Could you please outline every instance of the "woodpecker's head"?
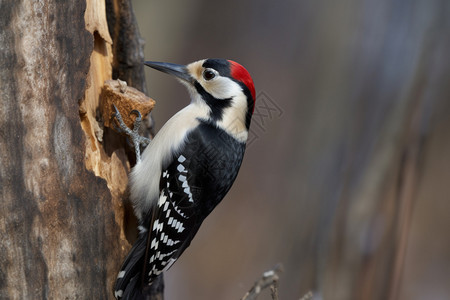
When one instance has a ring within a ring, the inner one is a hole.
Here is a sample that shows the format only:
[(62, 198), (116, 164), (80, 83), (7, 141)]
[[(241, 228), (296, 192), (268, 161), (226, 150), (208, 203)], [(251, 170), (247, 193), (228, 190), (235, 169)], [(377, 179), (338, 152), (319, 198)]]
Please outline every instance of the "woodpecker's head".
[(248, 132), (249, 127), (255, 104), (255, 90), (252, 78), (246, 69), (241, 65), (231, 60), (219, 59), (205, 59), (186, 65), (179, 65), (170, 63), (154, 62), (145, 62), (145, 65), (177, 77), (188, 89), (191, 95), (192, 100), (192, 104), (206, 108), (208, 112), (207, 118), (211, 121), (235, 135), (239, 135), (243, 131)]

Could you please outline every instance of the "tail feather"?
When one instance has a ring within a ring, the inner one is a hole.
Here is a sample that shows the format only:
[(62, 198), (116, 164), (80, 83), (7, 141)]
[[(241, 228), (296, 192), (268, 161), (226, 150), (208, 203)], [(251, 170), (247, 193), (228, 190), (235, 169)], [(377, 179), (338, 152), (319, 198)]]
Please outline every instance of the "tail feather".
[(133, 246), (125, 260), (122, 266), (116, 281), (114, 288), (114, 294), (117, 299), (144, 299), (142, 295), (143, 294), (137, 295), (141, 289), (138, 287), (141, 283), (141, 278), (142, 266), (144, 263), (146, 247), (147, 238), (147, 234), (140, 234), (138, 239)]

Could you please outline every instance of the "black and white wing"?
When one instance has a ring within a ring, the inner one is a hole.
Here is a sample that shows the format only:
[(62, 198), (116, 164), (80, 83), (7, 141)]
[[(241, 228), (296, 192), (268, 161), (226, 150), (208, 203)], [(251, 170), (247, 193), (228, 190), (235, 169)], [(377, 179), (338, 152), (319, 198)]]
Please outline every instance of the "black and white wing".
[[(124, 263), (114, 290), (125, 299), (127, 294), (131, 292), (130, 286), (139, 285), (143, 288), (151, 284), (154, 279), (163, 272), (170, 268), (190, 244), (204, 219), (222, 199), (229, 190), (237, 175), (245, 149), (245, 144), (240, 143), (216, 127), (204, 124), (189, 134), (185, 144), (161, 174), (160, 183), (160, 197), (150, 213), (146, 215), (142, 224), (144, 233), (142, 233), (136, 244)], [(133, 275), (128, 270), (137, 270), (139, 264), (143, 270)], [(147, 243), (143, 254), (143, 239)], [(217, 135), (221, 135), (224, 137), (217, 140)]]
[[(222, 199), (228, 191), (237, 175), (244, 153), (245, 145), (238, 142), (214, 126), (205, 124), (200, 126), (197, 130), (189, 134), (185, 145), (167, 168), (163, 171), (160, 182), (160, 188), (161, 192), (159, 200), (155, 207), (151, 222), (147, 249), (145, 282), (149, 283), (157, 276), (171, 267), (189, 245), (205, 218)], [(221, 138), (217, 139), (218, 134)]]

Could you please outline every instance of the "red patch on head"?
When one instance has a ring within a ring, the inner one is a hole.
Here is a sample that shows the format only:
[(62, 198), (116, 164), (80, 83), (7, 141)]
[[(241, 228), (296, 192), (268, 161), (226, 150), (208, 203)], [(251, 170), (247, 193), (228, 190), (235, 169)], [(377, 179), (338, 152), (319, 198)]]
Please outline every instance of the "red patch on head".
[(255, 101), (255, 89), (253, 81), (250, 75), (246, 69), (243, 66), (236, 62), (229, 60), (231, 68), (231, 76), (235, 79), (245, 84), (249, 90), (253, 98), (253, 101)]

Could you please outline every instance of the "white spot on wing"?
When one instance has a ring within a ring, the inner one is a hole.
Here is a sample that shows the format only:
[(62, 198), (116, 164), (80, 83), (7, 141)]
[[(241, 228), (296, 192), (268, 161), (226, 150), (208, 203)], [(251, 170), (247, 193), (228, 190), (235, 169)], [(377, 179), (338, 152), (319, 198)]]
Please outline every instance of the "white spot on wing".
[[(153, 225), (153, 231), (162, 231), (164, 223), (163, 225), (163, 223), (159, 223), (159, 222), (158, 218), (157, 221), (156, 219)], [(170, 210), (169, 211), (170, 213)]]
[(160, 207), (166, 202), (167, 196), (162, 193), (161, 194), (161, 195), (158, 202), (158, 206)]
[[(180, 210), (181, 209), (175, 206), (173, 206), (176, 212), (184, 218), (186, 218), (185, 214)], [(192, 202), (194, 201), (191, 201), (191, 199), (188, 201)]]
[(124, 277), (124, 276), (126, 272), (124, 271), (120, 271), (117, 278), (119, 279)]
[(185, 171), (185, 167), (181, 164), (180, 163), (177, 167), (177, 170), (180, 172), (184, 172)]
[(183, 189), (184, 187), (184, 192), (188, 195), (189, 199), (189, 202), (193, 202), (192, 194), (190, 190), (189, 184), (188, 184), (187, 180), (182, 180), (181, 179), (180, 177), (184, 177), (184, 179), (187, 178), (185, 176), (181, 175), (180, 174), (179, 179), (183, 182), (182, 185)]
[(176, 259), (172, 258), (169, 259), (171, 260), (169, 260), (167, 265), (164, 267), (163, 271), (167, 271), (173, 264), (174, 262), (175, 264)]
[(159, 243), (156, 238), (156, 237), (152, 240), (151, 244), (151, 248), (157, 249), (159, 244)]
[(182, 155), (180, 155), (178, 159), (178, 162), (182, 163), (183, 162), (187, 159)]
[(166, 202), (164, 206), (164, 209), (162, 210), (167, 211), (169, 204), (169, 202)]
[(180, 233), (183, 231), (184, 231), (185, 228), (184, 228), (182, 223), (181, 222), (177, 222), (175, 229), (179, 231), (177, 232)]

